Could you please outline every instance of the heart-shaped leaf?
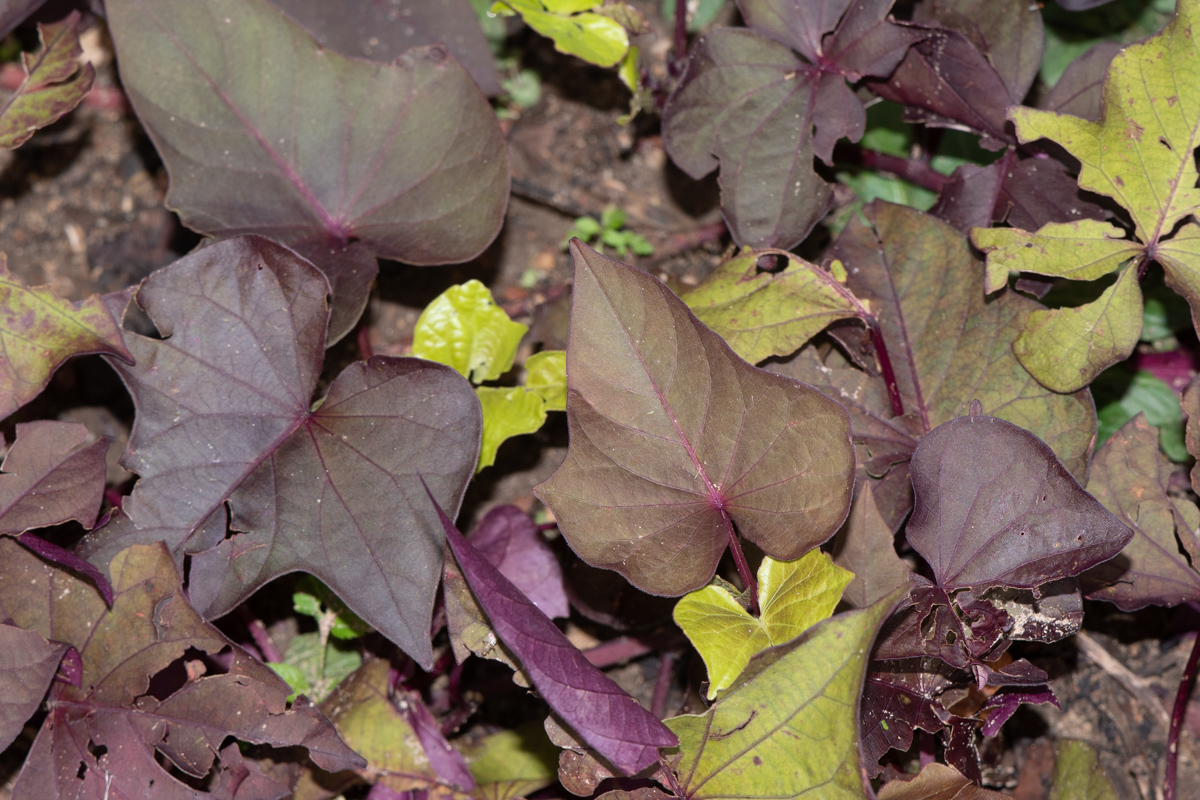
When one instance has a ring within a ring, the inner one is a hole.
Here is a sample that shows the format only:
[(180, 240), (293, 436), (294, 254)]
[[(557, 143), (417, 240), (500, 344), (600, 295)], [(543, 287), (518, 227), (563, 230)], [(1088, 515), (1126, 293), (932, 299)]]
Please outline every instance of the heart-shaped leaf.
[(15, 441), (5, 455), (0, 480), (0, 533), (18, 534), (31, 529), (56, 525), (73, 519), (90, 529), (95, 523), (103, 496), (109, 440), (104, 438), (87, 445), (90, 436), (83, 424), (48, 421), (17, 424)]
[(684, 303), (653, 277), (596, 253), (576, 240), (572, 243), (575, 271), (568, 349), (568, 418), (571, 439), (566, 461), (535, 493), (551, 508), (569, 545), (588, 563), (621, 572), (637, 587), (652, 593), (678, 595), (707, 584), (736, 529), (773, 558), (792, 561), (831, 536), (847, 516), (855, 458), (848, 437), (848, 418), (839, 405), (809, 386), (749, 366), (689, 311)]
[(373, 255), (422, 265), (459, 262), (472, 258), (491, 242), (499, 229), (507, 201), (508, 169), (504, 139), (491, 106), (442, 44), (410, 49), (392, 63), (378, 65), (321, 48), (300, 26), (264, 0), (216, 0), (198, 5), (190, 0), (114, 0), (105, 6), (126, 93), (164, 160), (172, 181), (167, 200), (189, 227), (222, 238), (247, 233), (264, 234), (304, 252), (328, 275), (335, 296), (329, 342), (345, 335), (361, 314), (376, 266)]
[(827, 553), (814, 549), (796, 561), (782, 562), (765, 556), (757, 572), (759, 617), (751, 616), (723, 586), (711, 585), (681, 597), (674, 611), (674, 619), (704, 659), (709, 675), (708, 699), (714, 699), (719, 691), (731, 686), (752, 657), (768, 647), (789, 641), (832, 614), (853, 575), (834, 565)]
[(285, 248), (259, 237), (238, 237), (201, 250), (150, 276), (135, 295), (165, 338), (156, 340), (128, 332), (125, 339), (138, 360), (134, 367), (115, 364), (134, 397), (138, 414), (123, 463), (141, 476), (119, 517), (92, 536), (83, 549), (93, 563), (132, 543), (165, 540), (180, 564), (190, 553), (189, 591), (192, 602), (209, 617), (224, 614), (273, 577), (301, 569), (317, 576), (357, 614), (423, 664), (432, 664), (429, 626), (442, 560), (442, 528), (426, 503), (417, 476), (422, 473), (441, 501), (456, 509), (475, 464), (480, 433), (479, 405), (469, 384), (449, 368), (421, 360), (380, 357), (350, 365), (333, 382), (324, 398), (313, 404), (325, 344), (327, 283), (317, 270)]

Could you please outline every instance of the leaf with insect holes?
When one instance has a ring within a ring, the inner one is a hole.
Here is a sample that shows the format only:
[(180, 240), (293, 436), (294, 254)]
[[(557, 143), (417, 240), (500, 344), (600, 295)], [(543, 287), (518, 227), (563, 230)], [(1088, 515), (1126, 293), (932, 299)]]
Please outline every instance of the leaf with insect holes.
[(80, 13), (75, 9), (64, 19), (54, 23), (37, 25), (43, 48), (35, 55), (21, 54), (25, 77), (20, 86), (0, 107), (0, 149), (15, 149), (26, 141), (39, 129), (51, 124), (76, 107), (92, 87), (95, 71), (90, 63), (80, 66), (78, 59), (82, 54), (78, 34)]
[(34, 398), (46, 387), (57, 368), (71, 356), (106, 352), (132, 362), (132, 357), (123, 342), (117, 321), (98, 297), (92, 296), (76, 304), (59, 298), (47, 287), (26, 288), (8, 269), (6, 255), (0, 252), (0, 418), (8, 416)]
[(723, 586), (711, 585), (685, 595), (675, 606), (674, 619), (704, 660), (709, 676), (708, 700), (714, 699), (720, 691), (732, 685), (754, 655), (769, 647), (789, 641), (832, 614), (853, 575), (834, 565), (829, 555), (819, 550), (813, 550), (799, 559), (784, 563), (765, 556), (757, 572), (759, 617), (751, 616)]
[[(758, 363), (771, 356), (788, 356), (835, 320), (866, 316), (866, 308), (829, 272), (788, 252), (743, 250), (739, 255), (721, 265), (696, 287), (682, 297), (698, 318), (727, 342), (736, 353), (750, 363)], [(758, 272), (757, 263), (764, 255), (784, 258), (788, 264), (778, 272)]]
[(323, 399), (313, 402), (325, 346), (327, 282), (317, 270), (285, 248), (260, 237), (240, 237), (207, 247), (148, 277), (135, 296), (165, 338), (153, 339), (129, 332), (125, 340), (138, 359), (134, 367), (114, 363), (132, 393), (138, 413), (123, 464), (141, 476), (119, 515), (84, 542), (85, 557), (100, 564), (129, 543), (165, 540), (180, 564), (190, 555), (189, 598), (207, 616), (223, 615), (276, 576), (301, 569), (321, 579), (360, 617), (426, 666), (431, 665), (430, 620), (442, 563), (442, 529), (426, 503), (417, 476), (423, 474), (442, 502), (456, 509), (476, 462), (480, 432), (480, 408), (469, 383), (449, 368), (423, 360), (380, 357), (351, 364), (334, 379)]
[(1065, 114), (1019, 107), (1008, 112), (1022, 144), (1044, 138), (1056, 143), (1080, 161), (1079, 187), (1116, 200), (1129, 214), (1133, 223), (1132, 240), (1110, 226), (1087, 226), (1079, 231), (1072, 246), (1090, 254), (1082, 260), (1095, 264), (1085, 275), (1078, 273), (1080, 259), (1063, 257), (1059, 228), (1046, 226), (1033, 233), (1017, 230), (977, 230), (972, 234), (974, 243), (988, 254), (989, 271), (1017, 264), (1021, 270), (1045, 276), (1088, 279), (1119, 270), (1116, 282), (1098, 299), (1080, 308), (1063, 308), (1032, 317), (1018, 346), (1017, 356), (1044, 385), (1057, 391), (1072, 391), (1089, 383), (1102, 369), (1130, 355), (1141, 329), (1142, 299), (1134, 276), (1148, 260), (1157, 261), (1164, 269), (1169, 286), (1189, 300), (1195, 320), (1200, 320), (1200, 228), (1190, 216), (1200, 208), (1194, 152), (1200, 141), (1200, 89), (1190, 77), (1200, 68), (1200, 52), (1191, 29), (1200, 23), (1200, 0), (1179, 0), (1174, 18), (1159, 35), (1120, 51), (1110, 63), (1104, 85), (1101, 119), (1093, 121)]
[(838, 404), (806, 385), (755, 368), (740, 359), (720, 337), (704, 326), (668, 288), (652, 277), (574, 242), (575, 275), (567, 354), (570, 445), (565, 462), (534, 492), (551, 508), (568, 543), (587, 563), (620, 572), (639, 588), (655, 594), (677, 595), (706, 585), (731, 539), (730, 521), (741, 534), (775, 559), (792, 561), (833, 535), (847, 514), (853, 480), (854, 456), (846, 414)]
[[(1012, 291), (990, 299), (983, 292), (983, 267), (963, 235), (933, 217), (902, 206), (876, 202), (864, 208), (861, 218), (851, 219), (829, 254), (845, 263), (848, 273), (847, 287), (876, 313), (893, 368), (905, 415), (895, 416), (885, 385), (876, 372), (856, 368), (836, 350), (819, 359), (811, 348), (775, 369), (817, 387), (844, 405), (851, 415), (860, 468), (872, 482), (877, 508), (893, 532), (897, 530), (913, 505), (907, 463), (921, 438), (940, 424), (966, 413), (972, 400), (980, 400), (983, 412), (1016, 423), (1046, 441), (1074, 475), (1085, 476), (1096, 424), (1093, 403), (1087, 390), (1070, 395), (1055, 394), (1037, 382), (1013, 355), (1012, 342), (1039, 304)], [(849, 337), (838, 329), (849, 356), (875, 361), (869, 342)]]
[(830, 187), (814, 171), (813, 156), (830, 165), (834, 143), (844, 136), (856, 142), (863, 134), (866, 119), (862, 104), (846, 84), (867, 75), (886, 77), (901, 59), (910, 44), (926, 34), (894, 24), (889, 17), (893, 0), (836, 1), (808, 10), (804, 4), (774, 0), (744, 0), (740, 5), (750, 30), (721, 28), (700, 39), (691, 49), (686, 72), (664, 109), (663, 134), (668, 154), (687, 173), (697, 180), (720, 166), (722, 211), (734, 240), (743, 246), (790, 248), (802, 240), (825, 213), (833, 196)]
[(0, 533), (18, 534), (31, 529), (55, 525), (74, 519), (88, 529), (95, 524), (103, 497), (109, 440), (104, 438), (88, 444), (89, 432), (82, 424), (50, 421), (17, 423), (15, 440), (5, 455), (0, 480)]
[(857, 708), (868, 656), (878, 628), (900, 597), (898, 592), (868, 608), (844, 613), (823, 621), (790, 643), (767, 650), (754, 658), (738, 682), (703, 715), (675, 717), (666, 721), (681, 741), (673, 766), (685, 798), (700, 800), (707, 798), (792, 798), (806, 795), (853, 798), (862, 797), (863, 780), (859, 765)]
[(493, 240), (502, 222), (508, 194), (508, 163), (503, 134), (488, 101), (443, 44), (412, 48), (387, 65), (346, 57), (318, 45), (305, 30), (264, 0), (113, 0), (105, 6), (126, 93), (164, 161), (171, 180), (167, 201), (189, 227), (222, 239), (251, 232), (268, 236), (303, 253), (328, 275), (334, 296), (329, 343), (351, 330), (363, 310), (377, 268), (375, 256), (422, 265), (462, 262), (475, 256)]
[[(171, 797), (197, 797), (167, 770), (172, 769), (197, 779), (208, 774), (226, 737), (275, 747), (304, 746), (315, 763), (332, 770), (356, 767), (363, 761), (343, 743), (328, 720), (303, 699), (287, 707), (288, 686), (266, 666), (249, 656), (206, 622), (186, 602), (175, 562), (162, 544), (132, 547), (116, 556), (108, 569), (116, 595), (110, 610), (94, 588), (66, 572), (54, 568), (8, 539), (0, 539), (0, 614), (46, 638), (75, 645), (83, 661), (79, 686), (61, 682), (53, 684), (49, 713), (14, 788), (13, 798), (96, 796), (144, 797), (151, 791)], [(205, 656), (230, 651), (228, 666), (217, 672)], [(180, 669), (180, 680), (169, 677), (173, 666)], [(162, 689), (149, 689), (156, 676)]]

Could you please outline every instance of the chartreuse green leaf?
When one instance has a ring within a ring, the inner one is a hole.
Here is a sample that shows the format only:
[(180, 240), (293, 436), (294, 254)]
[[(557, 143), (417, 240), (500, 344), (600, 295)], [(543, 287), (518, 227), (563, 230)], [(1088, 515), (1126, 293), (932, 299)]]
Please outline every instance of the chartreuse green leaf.
[(858, 744), (858, 706), (866, 665), (877, 630), (902, 594), (898, 591), (868, 608), (844, 613), (817, 624), (805, 635), (755, 657), (739, 681), (703, 715), (676, 717), (665, 721), (681, 740), (674, 766), (679, 784), (689, 800), (712, 798), (793, 798), (802, 796), (851, 799), (863, 797)]
[(1110, 780), (1099, 763), (1094, 749), (1088, 743), (1078, 740), (1060, 739), (1056, 747), (1056, 760), (1053, 786), (1049, 800), (1117, 800), (1117, 794)]
[(558, 776), (559, 749), (549, 740), (542, 720), (535, 720), (511, 730), (504, 730), (484, 737), (464, 751), (468, 766), (477, 783), (475, 796), (484, 800), (510, 800), (517, 797), (523, 797), (556, 781)]
[(835, 565), (826, 553), (814, 549), (799, 559), (786, 562), (765, 557), (758, 571), (759, 618), (751, 616), (723, 586), (710, 585), (686, 595), (675, 605), (674, 618), (704, 659), (709, 675), (708, 699), (714, 699), (719, 691), (729, 687), (740, 674), (753, 656), (770, 646), (787, 642), (831, 615), (853, 574)]
[(538, 431), (546, 420), (546, 403), (538, 393), (519, 387), (476, 387), (483, 412), (483, 429), (481, 450), (477, 471), (493, 464), (499, 446), (510, 437)]
[(589, 11), (601, 4), (598, 0), (501, 0), (492, 6), (492, 13), (518, 13), (531, 28), (554, 41), (557, 50), (580, 58), (603, 67), (613, 67), (623, 58), (629, 46), (628, 35), (624, 27), (614, 19)]
[(545, 402), (546, 411), (566, 411), (566, 352), (561, 350), (538, 352), (525, 360), (526, 376), (524, 386), (530, 391), (537, 393)]
[(47, 287), (26, 288), (8, 269), (6, 255), (0, 252), (0, 418), (6, 417), (39, 394), (44, 389), (55, 370), (70, 356), (91, 353), (107, 353), (132, 363), (133, 357), (125, 347), (118, 323), (97, 296), (90, 297), (77, 304), (59, 298)]
[(68, 17), (55, 23), (37, 25), (43, 48), (35, 55), (21, 54), (25, 77), (15, 92), (0, 107), (0, 149), (13, 149), (28, 140), (36, 130), (51, 124), (76, 107), (92, 87), (95, 69), (88, 63), (81, 68), (77, 60), (82, 53), (78, 35), (80, 16), (79, 11), (72, 11)]
[[(753, 364), (769, 357), (790, 355), (833, 321), (867, 314), (865, 307), (833, 274), (786, 251), (744, 249), (736, 257), (724, 263), (683, 298), (698, 318), (725, 339), (738, 355)], [(758, 272), (757, 263), (764, 254), (787, 258), (787, 266), (779, 272)]]
[(519, 342), (529, 328), (513, 321), (495, 302), (490, 291), (483, 283), (473, 279), (463, 284), (450, 287), (427, 306), (418, 320), (413, 334), (413, 355), (450, 366), (476, 384), (497, 379), (511, 368)]
[(973, 230), (973, 242), (988, 253), (989, 289), (998, 287), (1010, 268), (1044, 275), (1089, 280), (1120, 269), (1118, 280), (1098, 299), (1078, 309), (1064, 309), (1032, 314), (1024, 335), (1014, 344), (1017, 357), (1043, 385), (1063, 393), (1084, 387), (1105, 367), (1127, 357), (1141, 332), (1142, 302), (1133, 273), (1151, 259), (1163, 266), (1168, 284), (1188, 300), (1195, 321), (1200, 321), (1200, 227), (1190, 216), (1200, 208), (1194, 152), (1200, 142), (1200, 84), (1193, 78), (1200, 70), (1200, 48), (1191, 31), (1200, 23), (1200, 0), (1179, 0), (1174, 18), (1159, 35), (1127, 48), (1113, 58), (1104, 83), (1102, 118), (1095, 122), (1065, 114), (1018, 107), (1008, 112), (1022, 144), (1043, 138), (1055, 141), (1081, 162), (1079, 187), (1114, 199), (1128, 211), (1134, 225), (1132, 240), (1123, 240), (1118, 230), (1100, 221), (1046, 225), (1037, 232)]

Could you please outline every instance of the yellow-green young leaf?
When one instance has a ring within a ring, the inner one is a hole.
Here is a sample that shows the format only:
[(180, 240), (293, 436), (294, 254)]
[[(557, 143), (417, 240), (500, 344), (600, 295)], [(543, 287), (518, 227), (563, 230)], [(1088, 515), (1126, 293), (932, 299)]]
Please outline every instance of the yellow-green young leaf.
[(486, 800), (507, 800), (525, 796), (554, 782), (558, 779), (559, 749), (548, 739), (543, 721), (533, 720), (514, 729), (501, 731), (484, 737), (463, 751), (477, 784), (474, 796)]
[(1096, 754), (1092, 747), (1083, 741), (1064, 739), (1058, 741), (1056, 748), (1056, 760), (1053, 786), (1049, 800), (1117, 800), (1117, 794), (1111, 782), (1098, 762)]
[(134, 359), (126, 348), (117, 322), (98, 296), (92, 296), (77, 304), (56, 297), (49, 287), (26, 288), (8, 271), (5, 254), (0, 253), (0, 418), (6, 417), (39, 394), (47, 384), (54, 371), (69, 357), (82, 354), (103, 353), (117, 356), (132, 363)]
[(517, 435), (536, 432), (544, 424), (546, 417), (545, 402), (541, 396), (522, 387), (501, 388), (495, 387), (476, 387), (483, 413), (483, 428), (481, 449), (477, 471), (493, 464), (499, 446), (507, 439)]
[(629, 46), (627, 31), (620, 23), (606, 16), (591, 12), (577, 13), (570, 12), (591, 8), (598, 4), (579, 0), (550, 0), (544, 3), (539, 0), (502, 0), (495, 5), (504, 5), (519, 13), (527, 24), (537, 32), (553, 40), (557, 50), (583, 59), (599, 66), (608, 67), (616, 65), (624, 56)]
[[(739, 356), (753, 364), (773, 356), (789, 355), (835, 320), (866, 315), (866, 309), (832, 274), (786, 251), (744, 249), (739, 255), (723, 264), (683, 298), (696, 316), (726, 341)], [(786, 269), (776, 273), (758, 272), (757, 262), (764, 253), (787, 257)]]
[(678, 736), (681, 743), (674, 767), (681, 787), (689, 799), (734, 798), (749, 800), (806, 797), (861, 799), (863, 794), (858, 747), (858, 708), (867, 660), (876, 632), (901, 595), (898, 591), (869, 608), (842, 614), (818, 624), (805, 635), (785, 645), (770, 649), (753, 660), (741, 679), (703, 715), (671, 718), (665, 722)]
[(78, 35), (80, 13), (74, 10), (67, 18), (54, 23), (37, 25), (43, 48), (35, 55), (22, 53), (22, 63), (26, 75), (22, 83), (0, 108), (0, 149), (13, 149), (28, 140), (36, 130), (53, 123), (78, 105), (91, 88), (95, 69), (88, 63), (81, 70), (77, 59), (82, 53)]
[(566, 411), (566, 352), (561, 350), (539, 352), (532, 355), (525, 361), (526, 376), (524, 385), (526, 389), (539, 395), (545, 402), (546, 411)]
[(1142, 328), (1142, 297), (1135, 268), (1131, 266), (1122, 272), (1115, 283), (1106, 289), (1098, 299), (1079, 307), (1035, 311), (1030, 314), (1027, 326), (1013, 343), (1013, 351), (1023, 366), (1045, 386), (1055, 392), (1069, 393), (1086, 386), (1105, 368), (1128, 357), (1138, 342)]
[[(1200, 208), (1194, 152), (1200, 140), (1200, 48), (1192, 29), (1200, 30), (1200, 0), (1178, 0), (1175, 16), (1159, 35), (1125, 49), (1112, 59), (1105, 80), (1099, 122), (1020, 106), (1008, 111), (1022, 144), (1043, 138), (1055, 141), (1080, 161), (1079, 187), (1114, 199), (1127, 209), (1134, 224), (1134, 240), (1120, 246), (1107, 241), (1114, 231), (1103, 223), (1077, 223), (1079, 235), (1097, 239), (1078, 259), (1065, 256), (1070, 244), (1047, 242), (1041, 231), (1030, 235), (1022, 247), (1043, 252), (1025, 254), (1020, 269), (1047, 275), (1065, 275), (1064, 270), (1096, 275), (1107, 264), (1113, 269), (1132, 255), (1138, 265), (1156, 259), (1163, 266), (1170, 286), (1188, 299), (1195, 322), (1200, 323), (1200, 256), (1194, 222), (1176, 231), (1177, 226)], [(1126, 302), (1134, 293), (1126, 287), (1114, 289), (1107, 301), (1112, 307), (1060, 314), (1037, 338), (1037, 353), (1030, 338), (1017, 357), (1042, 384), (1061, 392), (1079, 389), (1102, 368), (1128, 355), (1128, 331), (1141, 330), (1141, 309)], [(997, 287), (1000, 273), (1012, 264), (1012, 251), (1000, 246), (988, 253), (990, 289)], [(988, 250), (988, 241), (976, 233), (976, 244)], [(1100, 338), (1096, 345), (1082, 346), (1081, 339)], [(1125, 334), (1117, 335), (1111, 325), (1127, 326)], [(1046, 324), (1047, 318), (1031, 319), (1031, 325)], [(1059, 232), (1071, 226), (1053, 226)]]
[(758, 570), (759, 618), (751, 616), (726, 589), (718, 585), (710, 585), (685, 595), (675, 606), (674, 619), (700, 653), (707, 667), (710, 682), (708, 698), (713, 699), (718, 692), (732, 685), (754, 655), (771, 646), (790, 641), (816, 623), (830, 617), (853, 574), (835, 565), (826, 553), (814, 549), (799, 559), (785, 563), (765, 556)]
[(985, 290), (989, 294), (1007, 286), (1009, 271), (1028, 272), (1085, 281), (1095, 280), (1113, 271), (1125, 262), (1139, 255), (1143, 250), (1137, 243), (1123, 239), (1124, 231), (1111, 223), (1088, 219), (1069, 223), (1048, 223), (1034, 233), (1012, 228), (976, 228), (971, 233), (971, 241), (976, 247), (988, 253)]
[(511, 369), (518, 344), (528, 328), (522, 324), (513, 322), (495, 302), (486, 286), (477, 280), (470, 280), (463, 284), (451, 287), (432, 301), (419, 318), (414, 331), (413, 352), (416, 356), (450, 366), (475, 383), (496, 379)]

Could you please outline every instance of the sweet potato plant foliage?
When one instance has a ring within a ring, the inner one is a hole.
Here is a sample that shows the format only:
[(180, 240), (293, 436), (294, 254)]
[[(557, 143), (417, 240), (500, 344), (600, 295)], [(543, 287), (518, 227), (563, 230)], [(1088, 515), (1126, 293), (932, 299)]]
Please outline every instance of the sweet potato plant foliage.
[[(73, 422), (14, 416), (0, 474), (0, 740), (23, 758), (13, 798), (523, 797), (565, 791), (608, 798), (990, 798), (977, 750), (1024, 704), (1058, 704), (1045, 670), (1008, 652), (1014, 642), (1055, 643), (1080, 631), (1087, 597), (1130, 610), (1200, 601), (1200, 510), (1181, 466), (1200, 451), (1200, 380), (1181, 396), (1150, 374), (1112, 398), (1110, 367), (1136, 351), (1195, 347), (1194, 322), (1164, 307), (1199, 306), (1200, 0), (1181, 0), (1148, 37), (1065, 51), (1046, 10), (1025, 0), (737, 0), (742, 25), (705, 30), (639, 98), (657, 97), (666, 153), (694, 179), (718, 171), (722, 214), (737, 251), (695, 287), (672, 286), (572, 239), (571, 307), (566, 352), (521, 348), (528, 325), (511, 320), (480, 281), (449, 285), (418, 323), (411, 357), (325, 355), (361, 322), (382, 258), (430, 268), (474, 259), (499, 233), (509, 197), (508, 146), (490, 99), (503, 90), (493, 55), (468, 2), (322, 4), (295, 0), (107, 0), (104, 7), (125, 94), (170, 175), (166, 201), (204, 245), (125, 290), (72, 303), (14, 278), (0, 253), (0, 404), (7, 416), (28, 406), (67, 358), (96, 354), (119, 375), (133, 400), (132, 430), (120, 460), (133, 482), (109, 485), (108, 440)], [(24, 58), (28, 80), (0, 114), (19, 140), (78, 104), (94, 74), (77, 63), (79, 14), (42, 29), (43, 49)], [(503, 505), (455, 523), (470, 481), (547, 418), (565, 411), (570, 448), (526, 509)], [(1054, 797), (1115, 797), (1088, 747), (1061, 743)], [(642, 705), (603, 670), (631, 652), (660, 654), (655, 700)], [(543, 0), (537, 13), (569, 21), (579, 12), (635, 28), (636, 12), (624, 4)], [(253, 609), (279, 599), (307, 626), (281, 650)], [(1163, 791), (1174, 798), (1182, 699), (1173, 718)], [(473, 658), (511, 667), (518, 695)], [(684, 714), (663, 705), (674, 688), (692, 697)], [(606, 642), (581, 653), (582, 620)], [(22, 3), (0, 15), (9, 28), (36, 4)], [(1104, 3), (1074, 0), (1056, 18)], [(689, 645), (693, 669), (673, 669)]]

